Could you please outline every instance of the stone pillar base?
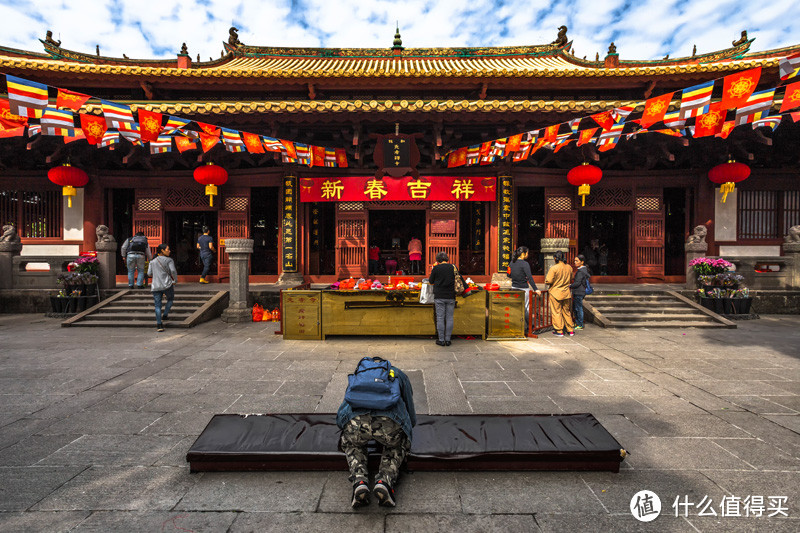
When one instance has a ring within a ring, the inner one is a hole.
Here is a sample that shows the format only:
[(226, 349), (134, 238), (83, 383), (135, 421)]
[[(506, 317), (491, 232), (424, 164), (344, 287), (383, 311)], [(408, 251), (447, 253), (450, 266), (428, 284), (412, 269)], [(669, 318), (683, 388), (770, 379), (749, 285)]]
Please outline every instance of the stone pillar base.
[(795, 289), (800, 289), (800, 242), (789, 242), (782, 245), (783, 252), (786, 257), (793, 258), (792, 273), (790, 277), (790, 288)]
[(283, 285), (290, 285), (295, 286), (300, 285), (304, 283), (304, 278), (303, 274), (294, 272), (284, 272), (279, 276), (278, 280), (278, 284)]
[(14, 257), (20, 255), (22, 244), (10, 242), (0, 242), (0, 289), (8, 289), (13, 288), (13, 261)]
[(242, 306), (238, 306), (234, 307), (229, 307), (222, 312), (221, 320), (227, 323), (237, 323), (252, 322), (252, 312), (251, 308)]
[(98, 282), (99, 289), (112, 289), (116, 287), (116, 260), (117, 242), (96, 242), (95, 246), (97, 253), (97, 257), (99, 265)]
[(700, 243), (685, 243), (686, 277), (686, 281), (685, 288), (692, 290), (697, 288), (697, 279), (693, 267), (689, 267), (689, 262), (695, 259), (706, 255), (708, 249), (708, 245), (705, 241)]

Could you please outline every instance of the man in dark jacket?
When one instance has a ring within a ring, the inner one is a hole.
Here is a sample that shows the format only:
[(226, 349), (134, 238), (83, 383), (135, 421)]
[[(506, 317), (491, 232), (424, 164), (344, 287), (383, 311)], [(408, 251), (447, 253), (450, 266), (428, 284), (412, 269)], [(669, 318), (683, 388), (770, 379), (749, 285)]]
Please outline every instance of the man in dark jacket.
[(586, 295), (586, 283), (591, 277), (588, 269), (585, 264), (585, 255), (579, 254), (574, 258), (574, 263), (577, 269), (573, 282), (569, 285), (572, 291), (573, 305), (573, 311), (575, 319), (575, 329), (584, 329), (584, 317), (583, 300)]
[(353, 489), (351, 505), (355, 508), (369, 504), (368, 463), (367, 444), (372, 439), (382, 446), (382, 454), (378, 472), (372, 492), (378, 499), (381, 506), (395, 507), (394, 486), (399, 475), (399, 470), (411, 446), (412, 428), (416, 423), (412, 386), (407, 376), (399, 369), (392, 365), (391, 372), (400, 383), (401, 399), (393, 406), (385, 410), (354, 408), (344, 400), (337, 413), (337, 426), (342, 429), (341, 440), (341, 448), (346, 455)]

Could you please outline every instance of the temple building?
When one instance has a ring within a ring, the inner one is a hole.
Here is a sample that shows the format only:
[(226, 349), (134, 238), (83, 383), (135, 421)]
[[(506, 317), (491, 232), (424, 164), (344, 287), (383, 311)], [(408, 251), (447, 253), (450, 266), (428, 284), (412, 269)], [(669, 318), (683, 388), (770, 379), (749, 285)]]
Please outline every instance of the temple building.
[[(718, 51), (671, 59), (638, 61), (624, 58), (636, 52), (610, 47), (606, 57), (578, 58), (564, 28), (553, 43), (529, 46), (461, 48), (404, 48), (398, 30), (392, 46), (377, 49), (287, 48), (242, 44), (233, 28), (219, 60), (195, 61), (185, 45), (172, 60), (139, 60), (72, 51), (50, 37), (42, 40), (44, 53), (0, 47), (0, 73), (91, 96), (80, 112), (102, 116), (100, 99), (226, 129), (342, 151), (348, 161), (310, 166), (279, 152), (229, 151), (222, 142), (207, 152), (196, 149), (155, 153), (145, 144), (124, 140), (106, 148), (42, 133), (0, 138), (0, 220), (16, 225), (27, 255), (75, 255), (95, 248), (97, 226), (106, 225), (118, 242), (142, 230), (153, 245), (170, 243), (182, 281), (197, 281), (201, 268), (194, 245), (202, 227), (207, 225), (224, 253), (226, 238), (253, 238), (250, 281), (273, 282), (283, 279), (323, 282), (368, 275), (368, 249), (376, 247), (378, 275), (409, 272), (408, 244), (414, 237), (423, 243), (423, 273), (429, 271), (438, 251), (446, 251), (462, 273), (482, 283), (504, 269), (516, 246), (528, 246), (534, 275), (543, 275), (542, 239), (567, 238), (569, 255), (589, 253), (596, 281), (635, 283), (684, 282), (686, 273), (684, 243), (697, 225), (707, 226), (708, 255), (778, 255), (790, 227), (800, 224), (800, 125), (786, 116), (777, 128), (739, 125), (726, 135), (622, 134), (615, 149), (600, 152), (595, 143), (542, 149), (520, 161), (502, 152), (477, 164), (447, 167), (448, 155), (455, 150), (644, 102), (648, 98), (676, 91), (670, 110), (677, 110), (682, 90), (717, 79), (713, 100), (719, 100), (724, 76), (758, 67), (762, 69), (756, 91), (779, 85), (779, 61), (800, 51), (800, 46), (751, 53), (752, 39), (743, 38)], [(752, 172), (722, 203), (719, 186), (708, 179), (709, 169), (731, 159), (747, 164)], [(90, 179), (68, 206), (60, 187), (47, 180), (48, 169), (68, 163), (87, 172)], [(195, 168), (212, 162), (226, 169), (229, 177), (211, 206), (203, 186), (192, 179)], [(566, 173), (586, 161), (601, 168), (603, 176), (583, 202)], [(412, 146), (395, 161), (408, 172), (392, 173), (392, 142), (400, 139)], [(227, 256), (220, 252), (211, 281), (228, 281)], [(771, 105), (773, 115), (781, 108), (780, 91)], [(117, 275), (126, 272), (120, 258)]]

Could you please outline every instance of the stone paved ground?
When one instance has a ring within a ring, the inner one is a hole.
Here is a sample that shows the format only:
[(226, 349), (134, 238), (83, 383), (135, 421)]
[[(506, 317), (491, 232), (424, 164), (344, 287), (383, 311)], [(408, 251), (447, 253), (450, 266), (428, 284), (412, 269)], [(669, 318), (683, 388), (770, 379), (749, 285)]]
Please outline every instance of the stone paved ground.
[[(0, 315), (0, 531), (389, 531), (744, 531), (797, 532), (800, 526), (800, 316), (770, 316), (739, 324), (738, 330), (604, 330), (591, 326), (574, 338), (545, 337), (524, 342), (455, 341), (450, 348), (437, 347), (432, 340), (395, 338), (341, 338), (323, 342), (283, 341), (272, 324), (227, 325), (215, 320), (192, 330), (156, 330), (61, 328), (58, 321), (33, 315)], [(184, 454), (214, 413), (291, 412), (335, 412), (349, 373), (361, 355), (380, 354), (410, 372), (420, 413), (547, 413), (592, 412), (631, 453), (619, 474), (570, 472), (414, 473), (405, 476), (397, 489), (398, 507), (390, 511), (374, 506), (357, 512), (349, 508), (350, 488), (344, 472), (280, 473), (189, 473)], [(771, 514), (769, 496), (786, 496), (789, 517), (720, 517), (722, 497), (765, 496), (765, 514)], [(635, 521), (629, 511), (630, 498), (641, 489), (653, 490), (663, 499), (662, 515), (647, 525)], [(688, 517), (675, 517), (672, 505), (677, 496), (697, 505), (707, 496), (718, 516), (699, 516), (699, 508), (688, 508)]]

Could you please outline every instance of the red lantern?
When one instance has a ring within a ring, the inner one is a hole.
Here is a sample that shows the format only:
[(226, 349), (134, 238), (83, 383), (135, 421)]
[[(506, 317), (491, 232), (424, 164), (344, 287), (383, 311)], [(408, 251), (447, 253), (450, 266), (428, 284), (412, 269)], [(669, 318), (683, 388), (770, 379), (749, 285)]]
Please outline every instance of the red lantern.
[(206, 185), (205, 194), (209, 195), (209, 205), (213, 207), (213, 197), (218, 194), (217, 186), (225, 184), (228, 178), (228, 173), (224, 168), (209, 162), (207, 165), (199, 167), (194, 170), (194, 179), (201, 184)]
[(84, 187), (88, 182), (88, 175), (81, 169), (65, 164), (65, 165), (53, 168), (48, 171), (48, 177), (50, 181), (63, 187), (62, 192), (68, 199), (68, 207), (72, 208), (72, 197), (77, 194), (76, 187)]
[(579, 186), (578, 193), (582, 198), (582, 206), (585, 206), (585, 198), (590, 192), (590, 186), (599, 182), (602, 176), (602, 170), (598, 167), (584, 162), (583, 164), (570, 170), (567, 176), (569, 183), (576, 186)]
[(750, 176), (750, 167), (742, 163), (736, 162), (731, 159), (726, 163), (721, 164), (714, 167), (709, 171), (708, 176), (711, 181), (716, 184), (720, 184), (720, 192), (723, 194), (721, 202), (725, 204), (727, 195), (734, 191), (736, 182), (742, 181)]

